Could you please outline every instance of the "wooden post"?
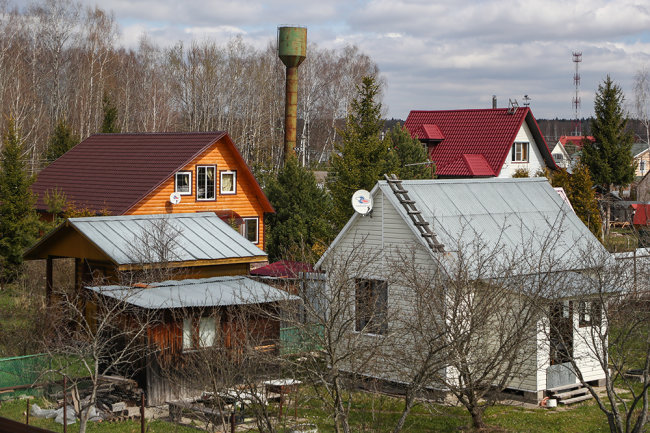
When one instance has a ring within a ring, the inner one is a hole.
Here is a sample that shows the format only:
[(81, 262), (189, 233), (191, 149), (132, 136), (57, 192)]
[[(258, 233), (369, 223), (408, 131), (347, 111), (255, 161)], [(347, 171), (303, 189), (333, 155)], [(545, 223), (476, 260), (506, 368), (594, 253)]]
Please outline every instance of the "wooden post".
[(48, 256), (46, 260), (46, 306), (51, 306), (52, 299), (53, 285), (53, 260), (52, 256)]
[(66, 397), (67, 389), (67, 378), (68, 377), (64, 376), (63, 395), (63, 433), (67, 433), (67, 395)]
[[(234, 410), (231, 414), (230, 424), (231, 426), (231, 433), (235, 433), (235, 421), (236, 419), (235, 412)], [(234, 407), (236, 411), (236, 403), (234, 406)]]
[(280, 393), (279, 410), (279, 422), (282, 422), (283, 409), (284, 395), (283, 391), (283, 387), (281, 385), (280, 389)]
[(141, 423), (141, 433), (145, 433), (145, 424), (146, 426), (145, 419), (145, 397), (143, 392), (141, 395), (141, 405), (140, 409)]
[(29, 396), (26, 400), (26, 425), (29, 425)]

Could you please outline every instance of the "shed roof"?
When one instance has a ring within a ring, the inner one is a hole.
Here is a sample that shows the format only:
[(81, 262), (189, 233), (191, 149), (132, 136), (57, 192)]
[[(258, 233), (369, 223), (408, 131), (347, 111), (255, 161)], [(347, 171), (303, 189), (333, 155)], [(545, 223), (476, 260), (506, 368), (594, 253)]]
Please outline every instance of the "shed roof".
[(236, 276), (232, 277), (216, 277), (200, 279), (173, 280), (162, 282), (152, 283), (143, 289), (116, 285), (86, 287), (92, 291), (146, 309), (161, 309), (222, 306), (233, 305), (256, 304), (301, 299), (286, 292), (243, 276)]
[(143, 254), (141, 250), (149, 243), (160, 241), (160, 237), (172, 237), (169, 254), (166, 260), (172, 262), (216, 261), (228, 259), (258, 258), (266, 259), (267, 254), (249, 241), (212, 212), (195, 213), (115, 216), (71, 218), (53, 230), (24, 254), (27, 259), (35, 259), (47, 257), (55, 243), (61, 240), (61, 233), (72, 230), (105, 255), (107, 259), (118, 265), (140, 264), (147, 261), (151, 254)]
[(442, 141), (431, 150), (431, 158), (436, 164), (437, 175), (463, 177), (476, 176), (472, 164), (464, 163), (461, 158), (465, 155), (471, 156), (482, 155), (493, 174), (488, 174), (483, 167), (479, 176), (498, 176), (519, 131), (525, 120), (538, 146), (547, 166), (553, 169), (557, 168), (545, 140), (529, 107), (523, 107), (510, 114), (508, 109), (476, 109), (433, 111), (411, 111), (404, 125), (412, 136), (427, 140), (431, 134), (430, 125), (435, 125), (440, 134)]
[(64, 192), (67, 200), (79, 207), (86, 207), (95, 212), (105, 211), (112, 215), (120, 215), (125, 213), (155, 189), (198, 156), (220, 140), (241, 164), (243, 176), (248, 176), (265, 212), (273, 212), (273, 208), (227, 133), (223, 131), (214, 132), (160, 133), (95, 134), (87, 138), (41, 171), (31, 189), (37, 196), (37, 209), (47, 210), (45, 199), (46, 192), (57, 189)]
[(280, 278), (298, 278), (301, 272), (313, 272), (313, 266), (309, 263), (285, 260), (281, 260), (250, 271), (251, 275)]

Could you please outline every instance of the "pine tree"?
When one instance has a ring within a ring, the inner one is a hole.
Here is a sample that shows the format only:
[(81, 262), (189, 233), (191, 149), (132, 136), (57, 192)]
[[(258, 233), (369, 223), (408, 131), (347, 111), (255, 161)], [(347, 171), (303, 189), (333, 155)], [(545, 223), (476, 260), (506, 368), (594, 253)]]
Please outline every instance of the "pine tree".
[(553, 174), (551, 182), (554, 187), (562, 187), (567, 195), (576, 214), (595, 236), (600, 239), (602, 235), (602, 222), (593, 186), (593, 182), (587, 166), (583, 163), (579, 163), (574, 169), (572, 175), (563, 169), (557, 171)]
[(117, 121), (118, 113), (117, 109), (111, 100), (107, 92), (104, 92), (103, 99), (103, 108), (104, 116), (101, 131), (101, 133), (119, 133), (120, 129), (117, 125)]
[(267, 223), (268, 236), (267, 241), (267, 250), (271, 260), (275, 260), (300, 253), (299, 249), (303, 246), (318, 255), (328, 243), (333, 233), (333, 228), (329, 218), (329, 211), (331, 207), (329, 197), (323, 189), (318, 186), (313, 173), (302, 167), (295, 156), (289, 159), (279, 173), (277, 179), (270, 180), (266, 189), (266, 194), (277, 212), (268, 216)]
[(359, 189), (371, 190), (378, 180), (382, 178), (384, 173), (391, 173), (396, 171), (398, 163), (395, 153), (391, 152), (389, 143), (381, 139), (380, 135), (383, 125), (381, 114), (381, 103), (377, 101), (380, 89), (374, 77), (365, 76), (357, 87), (357, 97), (351, 102), (350, 113), (346, 120), (346, 127), (340, 132), (341, 140), (336, 146), (331, 158), (330, 173), (328, 177), (328, 187), (332, 196), (333, 207), (332, 218), (338, 230), (344, 225), (352, 214), (351, 197), (354, 192)]
[(28, 175), (26, 164), (22, 157), (22, 146), (20, 137), (15, 128), (14, 121), (10, 119), (4, 136), (0, 164), (0, 282), (5, 283), (13, 281), (19, 274), (23, 251), (34, 241), (38, 233), (38, 219), (34, 210), (34, 198), (30, 189), (32, 178)]
[(386, 139), (390, 145), (398, 160), (398, 166), (395, 174), (401, 179), (431, 179), (435, 171), (435, 165), (432, 163), (428, 163), (428, 157), (426, 148), (416, 139), (412, 138), (409, 132), (404, 128), (398, 124), (387, 134)]
[(630, 184), (634, 179), (635, 173), (631, 151), (634, 138), (631, 132), (626, 130), (628, 120), (623, 109), (624, 95), (620, 86), (614, 83), (608, 74), (603, 84), (599, 85), (594, 104), (595, 117), (591, 122), (591, 129), (595, 142), (585, 140), (582, 151), (581, 160), (588, 168), (594, 182), (609, 191), (614, 186), (624, 187)]
[(78, 137), (73, 134), (71, 129), (63, 117), (57, 124), (53, 132), (50, 136), (46, 153), (46, 160), (48, 164), (54, 161), (64, 154), (74, 146), (79, 143)]

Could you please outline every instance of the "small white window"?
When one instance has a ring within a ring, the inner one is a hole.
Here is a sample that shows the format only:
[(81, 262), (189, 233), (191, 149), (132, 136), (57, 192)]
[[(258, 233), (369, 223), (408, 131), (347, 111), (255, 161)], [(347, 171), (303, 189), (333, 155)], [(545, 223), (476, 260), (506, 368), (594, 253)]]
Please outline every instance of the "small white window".
[(639, 169), (641, 174), (643, 174), (645, 171), (645, 162), (644, 160), (640, 160), (639, 165)]
[(191, 178), (191, 172), (187, 171), (184, 171), (176, 173), (175, 178), (175, 192), (179, 193), (182, 195), (189, 195), (192, 193), (191, 188), (192, 183)]
[(182, 342), (182, 346), (184, 350), (191, 349), (193, 348), (193, 320), (190, 318), (184, 318), (183, 321)]
[(221, 171), (220, 174), (220, 193), (225, 195), (226, 194), (236, 194), (236, 171)]
[(216, 166), (197, 166), (197, 200), (215, 200), (216, 180)]
[(215, 317), (201, 317), (199, 320), (199, 347), (210, 347), (214, 345), (216, 338), (216, 334)]
[(259, 243), (258, 242), (258, 218), (243, 218), (242, 231), (242, 235), (251, 242), (255, 244)]
[(529, 143), (525, 142), (515, 142), (512, 148), (512, 162), (528, 162), (528, 147)]

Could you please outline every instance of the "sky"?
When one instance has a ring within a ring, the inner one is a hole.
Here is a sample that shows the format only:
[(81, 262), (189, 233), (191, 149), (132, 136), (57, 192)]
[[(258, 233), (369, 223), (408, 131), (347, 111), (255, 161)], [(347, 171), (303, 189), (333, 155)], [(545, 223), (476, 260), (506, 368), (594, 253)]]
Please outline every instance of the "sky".
[(593, 115), (593, 98), (598, 86), (608, 73), (626, 94), (627, 109), (633, 112), (633, 84), (635, 74), (644, 67), (650, 69), (650, 0), (446, 0), (322, 0), (318, 1), (260, 0), (235, 1), (215, 0), (81, 0), (84, 4), (112, 11), (120, 27), (119, 44), (134, 49), (143, 33), (162, 47), (180, 41), (210, 38), (224, 43), (237, 34), (257, 48), (263, 49), (275, 38), (278, 25), (299, 25), (308, 27), (308, 41), (324, 48), (340, 48), (348, 44), (355, 44), (376, 62), (386, 83), (383, 103), (388, 117), (405, 119), (411, 109), (436, 109), (491, 108), (492, 95), (497, 95), (498, 107), (506, 107), (510, 98), (522, 105), (524, 95), (529, 95), (531, 108), (536, 118), (574, 118), (572, 99), (575, 95), (573, 51), (581, 52), (580, 75), (581, 118)]

